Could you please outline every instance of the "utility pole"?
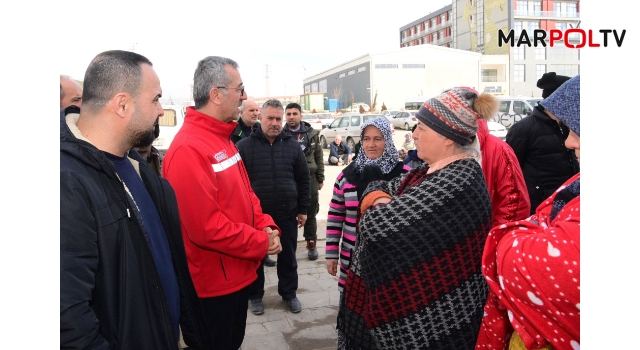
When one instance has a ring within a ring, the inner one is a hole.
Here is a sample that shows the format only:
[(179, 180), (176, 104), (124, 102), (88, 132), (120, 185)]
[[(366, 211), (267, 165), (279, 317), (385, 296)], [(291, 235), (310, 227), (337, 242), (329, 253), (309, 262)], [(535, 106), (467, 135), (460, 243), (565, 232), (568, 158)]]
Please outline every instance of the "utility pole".
[(269, 97), (271, 96), (270, 89), (270, 73), (269, 64), (266, 65), (265, 74), (265, 97)]

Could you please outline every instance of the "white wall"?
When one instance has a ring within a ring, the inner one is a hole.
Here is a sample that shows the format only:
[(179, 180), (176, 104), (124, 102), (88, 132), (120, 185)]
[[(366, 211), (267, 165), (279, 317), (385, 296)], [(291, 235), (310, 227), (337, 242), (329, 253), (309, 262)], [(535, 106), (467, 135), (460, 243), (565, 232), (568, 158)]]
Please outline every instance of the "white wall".
[[(373, 90), (372, 101), (376, 87), (378, 91), (377, 106), (378, 111), (384, 102), (388, 109), (403, 109), (405, 98), (412, 96), (424, 96), (425, 100), (440, 93), (445, 89), (456, 86), (466, 86), (479, 89), (480, 72), (479, 68), (480, 54), (471, 52), (429, 45), (421, 45), (404, 48), (391, 52), (372, 55), (371, 69)], [(398, 68), (376, 69), (375, 64), (398, 64)], [(402, 64), (424, 64), (426, 68), (402, 68)]]

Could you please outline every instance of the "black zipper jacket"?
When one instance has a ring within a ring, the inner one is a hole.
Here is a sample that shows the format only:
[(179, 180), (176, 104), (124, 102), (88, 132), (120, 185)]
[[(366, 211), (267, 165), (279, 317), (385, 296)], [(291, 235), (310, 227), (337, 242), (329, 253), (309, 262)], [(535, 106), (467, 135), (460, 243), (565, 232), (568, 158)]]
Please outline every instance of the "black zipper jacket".
[[(61, 111), (60, 176), (60, 347), (78, 349), (179, 349), (179, 340), (174, 333), (168, 306), (146, 236), (134, 203), (128, 195), (111, 162), (103, 153), (83, 138), (75, 126), (80, 109), (74, 106)], [(195, 349), (212, 349), (212, 344), (205, 323), (205, 319), (190, 276), (183, 244), (177, 204), (174, 192), (167, 181), (157, 176), (134, 149), (127, 154), (137, 169), (159, 212), (170, 246), (173, 264), (180, 291), (180, 327), (186, 344)], [(65, 113), (70, 121), (75, 134), (66, 123)]]

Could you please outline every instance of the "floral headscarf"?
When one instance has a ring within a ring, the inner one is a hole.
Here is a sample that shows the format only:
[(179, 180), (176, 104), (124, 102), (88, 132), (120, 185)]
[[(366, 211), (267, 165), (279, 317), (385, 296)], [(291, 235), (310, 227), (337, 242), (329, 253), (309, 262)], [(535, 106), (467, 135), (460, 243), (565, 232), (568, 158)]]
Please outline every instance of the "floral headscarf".
[[(381, 170), (383, 174), (387, 174), (392, 171), (394, 167), (398, 164), (399, 154), (393, 142), (391, 127), (388, 120), (383, 117), (379, 117), (366, 120), (361, 127), (360, 150), (355, 160), (355, 169), (357, 173), (361, 173), (366, 165), (377, 165)], [(364, 130), (369, 126), (373, 126), (380, 130), (385, 140), (385, 147), (381, 156), (376, 159), (371, 159), (366, 156), (362, 143), (362, 139), (364, 135)]]

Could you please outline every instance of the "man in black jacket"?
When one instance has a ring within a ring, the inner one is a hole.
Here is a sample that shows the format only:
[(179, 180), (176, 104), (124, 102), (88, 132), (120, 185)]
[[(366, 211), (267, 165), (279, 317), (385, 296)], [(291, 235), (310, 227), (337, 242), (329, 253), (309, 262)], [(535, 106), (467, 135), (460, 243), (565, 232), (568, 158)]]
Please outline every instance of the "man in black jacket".
[[(301, 312), (301, 304), (296, 295), (298, 284), (296, 253), (298, 228), (305, 225), (310, 199), (310, 182), (309, 169), (304, 155), (297, 141), (292, 138), (290, 133), (282, 130), (283, 106), (279, 100), (268, 100), (263, 105), (260, 117), (260, 127), (254, 129), (250, 137), (243, 139), (236, 144), (250, 179), (251, 186), (259, 199), (263, 212), (270, 215), (281, 230), (281, 239), (282, 251), (277, 258), (278, 292), (293, 313)], [(249, 296), (251, 313), (258, 315), (265, 313), (262, 298), (264, 294), (264, 264), (262, 263), (257, 272), (258, 278), (252, 285)]]
[[(570, 130), (562, 130), (560, 124), (549, 117), (542, 106), (538, 105), (533, 110), (531, 115), (514, 124), (509, 130), (506, 136), (506, 143), (510, 145), (517, 157), (527, 186), (531, 204), (531, 214), (535, 213), (536, 208), (567, 180), (579, 171), (579, 165), (573, 151), (566, 148), (564, 142)], [(543, 75), (538, 81), (537, 86), (543, 89), (542, 97), (546, 98), (571, 77), (557, 75), (554, 71)]]
[(180, 330), (189, 348), (210, 349), (212, 345), (205, 324), (205, 319), (190, 276), (183, 244), (175, 194), (167, 181), (157, 176), (133, 148), (154, 138), (154, 124), (164, 112), (159, 100), (162, 91), (158, 77), (148, 59), (136, 53), (124, 51), (106, 51), (95, 57), (85, 72), (82, 110), (72, 105), (61, 114), (60, 171), (60, 348), (89, 349), (179, 349)]
[(294, 139), (297, 140), (305, 155), (310, 172), (311, 199), (306, 222), (304, 226), (304, 236), (307, 243), (308, 258), (315, 261), (318, 257), (318, 253), (316, 248), (317, 232), (317, 225), (316, 216), (319, 211), (319, 190), (322, 190), (324, 179), (324, 172), (323, 151), (319, 141), (319, 134), (318, 130), (312, 128), (310, 124), (302, 120), (301, 106), (296, 103), (289, 103), (286, 107), (285, 111), (286, 115), (286, 123), (284, 130), (290, 131)]
[[(260, 115), (260, 110), (258, 104), (252, 100), (243, 100), (242, 104), (239, 109), (240, 118), (238, 118), (238, 124), (231, 136), (231, 140), (235, 144), (242, 139), (250, 136), (252, 128), (257, 125), (259, 125), (258, 119)], [(267, 254), (263, 260), (264, 265), (272, 267), (276, 265), (276, 261), (270, 258)]]

